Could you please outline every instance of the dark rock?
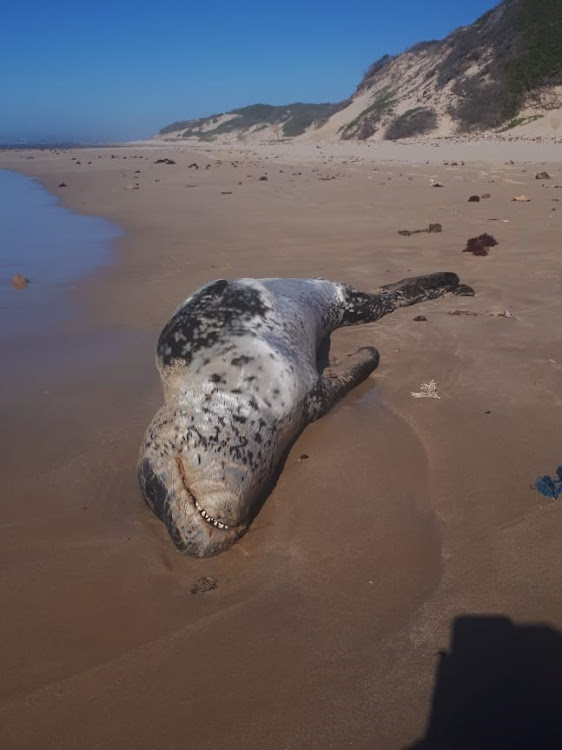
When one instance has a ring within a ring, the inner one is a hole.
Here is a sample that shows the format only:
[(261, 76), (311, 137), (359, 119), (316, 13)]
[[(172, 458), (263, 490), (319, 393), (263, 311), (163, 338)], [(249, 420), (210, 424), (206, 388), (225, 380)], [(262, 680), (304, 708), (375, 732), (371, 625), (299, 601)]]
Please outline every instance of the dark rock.
[(488, 248), (496, 246), (498, 244), (494, 237), (486, 233), (478, 236), (479, 237), (470, 238), (467, 242), (467, 246), (463, 250), (463, 252), (470, 252), (477, 256), (488, 256)]
[(65, 182), (61, 182), (58, 186), (59, 188), (66, 187), (67, 187), (67, 184)]
[(197, 170), (199, 169), (199, 166), (195, 161), (188, 166), (189, 169), (193, 168)]
[(544, 172), (537, 173), (534, 179), (541, 180), (551, 179), (551, 177), (546, 171), (542, 171)]
[(480, 202), (480, 196), (476, 195), (472, 195), (468, 198), (468, 202)]
[(423, 315), (418, 315), (413, 318), (413, 321), (418, 322), (427, 322), (427, 317)]

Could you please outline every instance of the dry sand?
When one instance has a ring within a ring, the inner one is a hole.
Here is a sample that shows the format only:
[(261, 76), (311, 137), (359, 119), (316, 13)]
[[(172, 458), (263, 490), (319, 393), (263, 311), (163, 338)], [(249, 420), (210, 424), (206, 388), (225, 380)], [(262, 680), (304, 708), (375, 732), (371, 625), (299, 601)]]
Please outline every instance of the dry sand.
[[(439, 721), (441, 693), (458, 694), (464, 681), (487, 690), (485, 669), (475, 656), (497, 614), (518, 626), (540, 622), (552, 628), (547, 662), (560, 663), (562, 504), (539, 495), (529, 485), (561, 464), (560, 419), (562, 411), (561, 279), (562, 161), (560, 144), (450, 144), (444, 146), (290, 146), (190, 151), (181, 146), (0, 153), (0, 166), (35, 175), (71, 209), (112, 219), (126, 229), (115, 264), (68, 290), (77, 314), (40, 341), (8, 351), (2, 367), (2, 573), (0, 746), (7, 748), (208, 750), (371, 749), (403, 748), (424, 737), (431, 708), (440, 650), (449, 650), (452, 626), (465, 614), (465, 673), (439, 688), (433, 726)], [(292, 450), (278, 484), (245, 538), (226, 554), (204, 561), (177, 554), (163, 527), (141, 502), (134, 469), (142, 432), (160, 402), (160, 387), (152, 359), (157, 334), (178, 302), (203, 283), (221, 276), (318, 276), (345, 281), (366, 290), (406, 276), (451, 269), (478, 292), (475, 298), (445, 298), (400, 311), (374, 324), (336, 332), (331, 353), (337, 358), (364, 345), (377, 345), (382, 356), (378, 371), (327, 416), (307, 429)], [(486, 258), (461, 252), (468, 238), (489, 231), (499, 241)], [(414, 399), (410, 393), (434, 378), (442, 399)], [(217, 578), (217, 589), (194, 595), (190, 589), (201, 575)], [(416, 229), (441, 222), (443, 233), (399, 236), (398, 229)], [(469, 204), (469, 195), (486, 193), (492, 197)], [(175, 165), (153, 163), (168, 156)], [(524, 192), (530, 202), (511, 201)], [(459, 308), (475, 315), (449, 315)], [(544, 169), (552, 179), (534, 179)]]

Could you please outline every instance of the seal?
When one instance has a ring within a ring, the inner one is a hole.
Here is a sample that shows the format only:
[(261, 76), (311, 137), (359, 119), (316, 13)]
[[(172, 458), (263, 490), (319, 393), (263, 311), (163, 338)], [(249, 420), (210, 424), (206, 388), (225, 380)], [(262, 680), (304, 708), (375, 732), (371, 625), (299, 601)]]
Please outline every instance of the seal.
[(201, 288), (180, 305), (160, 334), (155, 361), (162, 380), (164, 402), (147, 429), (140, 451), (138, 475), (145, 501), (166, 526), (178, 549), (202, 558), (225, 550), (244, 534), (276, 482), (290, 448), (306, 425), (322, 416), (351, 389), (367, 378), (380, 362), (375, 347), (361, 348), (338, 367), (326, 368), (330, 334), (339, 327), (372, 322), (397, 309), (449, 293), (473, 295), (471, 288), (460, 284), (455, 273), (444, 272), (408, 279), (382, 287), (375, 293), (365, 293), (347, 285), (319, 279), (258, 279), (217, 280)]

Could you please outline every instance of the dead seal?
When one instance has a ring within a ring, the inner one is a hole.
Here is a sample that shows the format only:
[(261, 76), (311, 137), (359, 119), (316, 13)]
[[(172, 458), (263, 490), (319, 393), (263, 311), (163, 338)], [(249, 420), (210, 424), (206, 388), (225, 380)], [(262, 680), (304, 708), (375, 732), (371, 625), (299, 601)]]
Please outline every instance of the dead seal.
[(138, 474), (143, 495), (150, 508), (165, 523), (177, 548), (189, 554), (204, 558), (227, 549), (244, 534), (275, 483), (291, 445), (307, 424), (324, 415), (333, 405), (376, 368), (380, 357), (374, 347), (361, 348), (340, 366), (323, 370), (330, 334), (339, 327), (372, 322), (396, 309), (449, 293), (470, 295), (474, 293), (452, 273), (446, 272), (408, 279), (381, 288), (375, 293), (365, 293), (345, 284), (313, 279), (257, 279), (217, 280), (201, 288), (181, 304), (159, 336), (156, 359), (163, 386), (164, 402), (146, 431), (140, 452)]

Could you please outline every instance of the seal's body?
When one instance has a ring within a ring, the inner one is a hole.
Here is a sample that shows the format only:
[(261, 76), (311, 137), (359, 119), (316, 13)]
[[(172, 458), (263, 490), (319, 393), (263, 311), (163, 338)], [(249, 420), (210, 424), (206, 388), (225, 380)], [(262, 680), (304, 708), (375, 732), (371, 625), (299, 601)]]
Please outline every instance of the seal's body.
[(381, 288), (377, 294), (366, 294), (346, 285), (323, 280), (283, 279), (216, 281), (198, 290), (179, 307), (160, 335), (157, 348), (157, 364), (163, 384), (164, 403), (147, 430), (140, 453), (139, 480), (147, 503), (167, 527), (178, 548), (201, 558), (225, 550), (244, 533), (274, 484), (288, 449), (306, 425), (326, 413), (334, 403), (377, 368), (379, 352), (371, 347), (360, 349), (342, 366), (323, 373), (320, 358), (331, 333), (338, 327), (374, 321), (397, 308), (448, 293), (473, 294), (453, 273), (436, 273)]

